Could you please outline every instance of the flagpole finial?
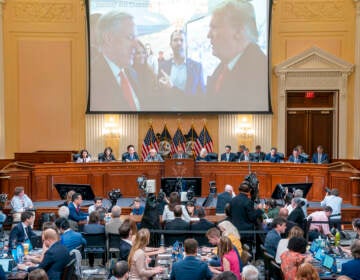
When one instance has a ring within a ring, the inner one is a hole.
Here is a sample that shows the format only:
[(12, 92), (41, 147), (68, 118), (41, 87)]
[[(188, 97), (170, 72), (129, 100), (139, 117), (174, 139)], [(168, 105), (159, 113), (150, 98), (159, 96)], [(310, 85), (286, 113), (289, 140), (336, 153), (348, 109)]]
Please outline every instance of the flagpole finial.
[(206, 125), (206, 118), (202, 119), (203, 123), (203, 125)]
[(181, 120), (182, 119), (178, 118), (177, 121), (178, 126), (180, 126)]
[(153, 122), (153, 120), (151, 119), (149, 119), (148, 122), (149, 125), (151, 126)]

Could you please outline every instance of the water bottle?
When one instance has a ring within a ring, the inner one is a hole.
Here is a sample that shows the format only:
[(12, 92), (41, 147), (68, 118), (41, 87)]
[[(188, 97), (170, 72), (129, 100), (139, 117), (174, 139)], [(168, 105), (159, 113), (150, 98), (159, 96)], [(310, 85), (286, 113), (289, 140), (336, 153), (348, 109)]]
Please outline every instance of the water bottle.
[(341, 234), (340, 236), (340, 232), (341, 231), (337, 230), (335, 236), (335, 246), (338, 246), (340, 244)]
[(24, 255), (23, 248), (21, 244), (18, 244), (16, 248), (17, 257), (18, 263), (22, 263), (23, 261)]
[(164, 247), (165, 243), (164, 238), (164, 234), (161, 234), (160, 241), (160, 247)]

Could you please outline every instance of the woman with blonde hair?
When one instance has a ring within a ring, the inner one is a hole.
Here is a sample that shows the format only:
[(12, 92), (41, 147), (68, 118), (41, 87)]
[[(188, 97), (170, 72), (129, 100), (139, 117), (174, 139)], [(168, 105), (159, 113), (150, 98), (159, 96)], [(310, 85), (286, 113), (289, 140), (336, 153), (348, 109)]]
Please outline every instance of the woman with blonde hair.
[(297, 271), (295, 280), (320, 280), (320, 278), (317, 270), (309, 263), (304, 263), (300, 265)]
[(145, 253), (145, 248), (148, 244), (150, 239), (150, 233), (148, 229), (144, 228), (138, 231), (135, 238), (133, 245), (129, 254), (128, 260), (129, 268), (129, 280), (144, 280), (149, 278), (163, 271), (162, 267), (157, 267), (151, 268), (147, 266), (147, 257)]
[(281, 239), (279, 242), (276, 253), (276, 257), (275, 258), (276, 262), (280, 264), (281, 262), (281, 261), (280, 257), (282, 253), (288, 250), (288, 246), (289, 240), (290, 239), (293, 237), (302, 237), (304, 236), (304, 232), (303, 231), (300, 227), (296, 226), (293, 226), (289, 232), (289, 234), (288, 238)]
[(222, 236), (224, 236), (228, 237), (231, 241), (233, 245), (237, 250), (239, 255), (241, 256), (242, 252), (242, 245), (240, 239), (240, 235), (237, 229), (231, 222), (227, 221), (222, 221), (222, 222), (218, 224), (218, 228), (219, 228), (222, 234)]

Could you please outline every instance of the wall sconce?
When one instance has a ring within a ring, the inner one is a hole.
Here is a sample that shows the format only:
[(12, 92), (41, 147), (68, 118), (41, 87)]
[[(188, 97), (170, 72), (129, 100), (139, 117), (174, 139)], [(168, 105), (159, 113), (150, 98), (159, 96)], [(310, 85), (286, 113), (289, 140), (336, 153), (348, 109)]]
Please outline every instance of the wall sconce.
[(110, 138), (118, 138), (120, 137), (121, 131), (118, 124), (114, 119), (115, 118), (111, 117), (106, 121), (105, 121), (103, 133), (104, 133), (104, 135)]
[(252, 125), (246, 117), (243, 117), (240, 122), (236, 131), (237, 134), (244, 137), (249, 137), (253, 136), (255, 132), (253, 128), (252, 129)]

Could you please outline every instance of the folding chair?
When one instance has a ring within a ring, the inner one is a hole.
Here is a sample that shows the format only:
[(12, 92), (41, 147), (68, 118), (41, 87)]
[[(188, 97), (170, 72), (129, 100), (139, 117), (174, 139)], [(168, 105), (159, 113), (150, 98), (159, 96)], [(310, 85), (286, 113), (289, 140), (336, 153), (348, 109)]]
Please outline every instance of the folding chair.
[(107, 245), (108, 245), (107, 249), (108, 253), (108, 259), (111, 259), (113, 254), (117, 254), (120, 252), (119, 248), (121, 237), (119, 234), (115, 234), (109, 233), (108, 236), (108, 240)]
[(86, 233), (82, 233), (83, 236), (86, 241), (86, 245), (84, 249), (85, 260), (86, 258), (87, 260), (87, 256), (90, 252), (90, 254), (105, 254), (106, 257), (106, 237), (105, 233), (95, 234)]
[(63, 274), (62, 275), (61, 280), (73, 280), (78, 279), (78, 278), (75, 272), (75, 267), (76, 259), (72, 259), (64, 268)]

